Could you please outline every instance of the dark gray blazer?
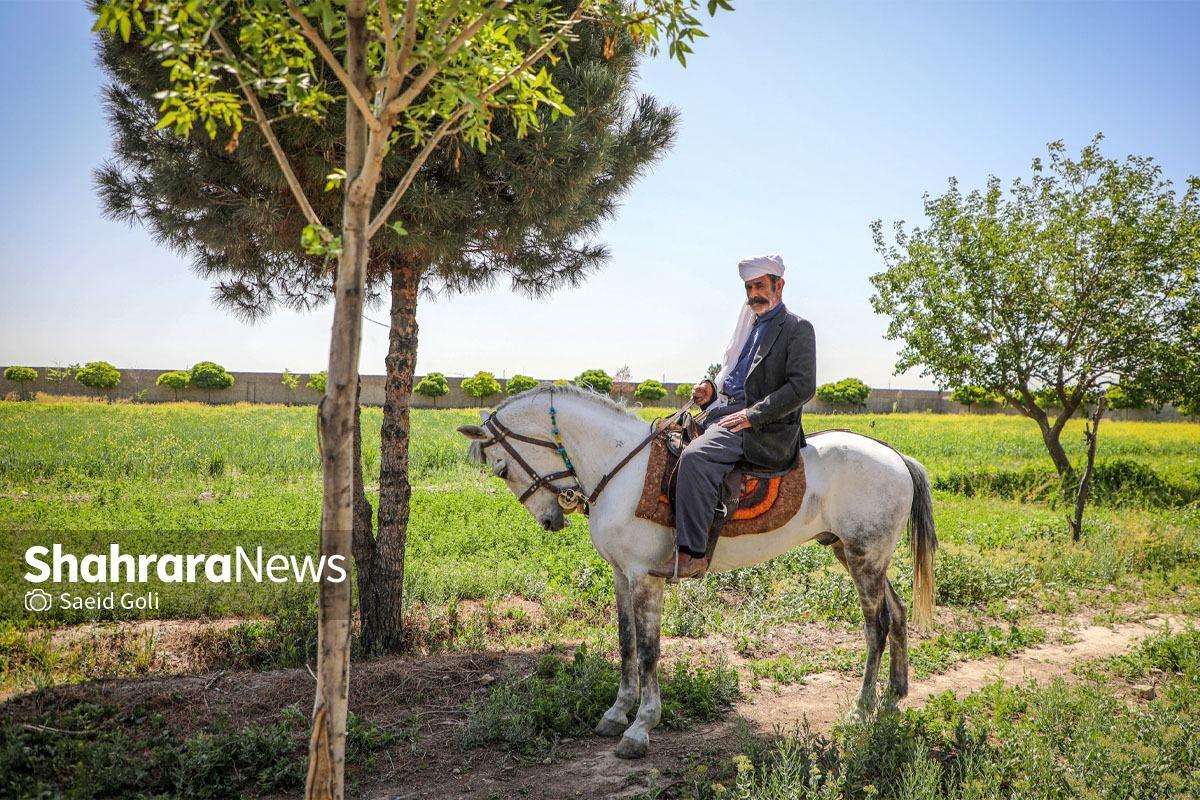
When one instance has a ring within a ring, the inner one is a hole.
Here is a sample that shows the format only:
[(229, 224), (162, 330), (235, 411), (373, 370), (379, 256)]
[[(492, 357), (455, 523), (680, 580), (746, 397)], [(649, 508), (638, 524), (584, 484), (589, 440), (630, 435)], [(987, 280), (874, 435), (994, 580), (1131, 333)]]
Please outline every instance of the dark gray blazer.
[(801, 406), (814, 397), (816, 386), (815, 336), (812, 323), (788, 311), (773, 319), (753, 358), (745, 383), (747, 415), (752, 427), (743, 430), (743, 451), (745, 460), (772, 470), (781, 470), (793, 467), (799, 460), (799, 449), (806, 445), (801, 418)]

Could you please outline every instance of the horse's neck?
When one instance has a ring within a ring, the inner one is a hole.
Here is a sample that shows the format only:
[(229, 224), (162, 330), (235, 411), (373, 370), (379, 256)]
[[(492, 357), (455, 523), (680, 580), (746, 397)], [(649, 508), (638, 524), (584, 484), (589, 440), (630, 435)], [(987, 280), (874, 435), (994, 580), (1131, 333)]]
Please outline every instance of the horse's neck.
[(564, 445), (585, 491), (592, 492), (600, 480), (631, 450), (649, 433), (650, 424), (632, 416), (616, 412), (579, 396), (568, 395), (556, 399), (557, 418)]

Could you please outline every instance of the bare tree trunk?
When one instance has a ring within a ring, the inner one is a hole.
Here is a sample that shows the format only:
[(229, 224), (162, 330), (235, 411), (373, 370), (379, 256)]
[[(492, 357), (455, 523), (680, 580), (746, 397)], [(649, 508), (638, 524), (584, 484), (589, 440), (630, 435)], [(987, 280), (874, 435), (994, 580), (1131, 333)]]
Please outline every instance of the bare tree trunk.
[(403, 628), (402, 611), (407, 524), (409, 519), (411, 492), (409, 479), (410, 407), (418, 339), (416, 314), (420, 268), (407, 262), (391, 269), (391, 298), (389, 350), (386, 360), (385, 397), (381, 432), (379, 522), (377, 539), (372, 543), (374, 556), (371, 573), (367, 578), (359, 575), (359, 600), (362, 619), (362, 644), (368, 652), (400, 652), (406, 645)]
[(1098, 434), (1098, 428), (1106, 407), (1106, 397), (1102, 394), (1098, 402), (1096, 411), (1092, 417), (1090, 427), (1085, 427), (1085, 435), (1088, 446), (1086, 466), (1077, 491), (1073, 518), (1069, 520), (1071, 529), (1072, 540), (1077, 542), (1081, 539), (1083, 514), (1088, 496), (1091, 480), (1093, 473)]
[[(367, 123), (348, 97), (346, 109), (346, 193), (343, 212), (342, 251), (336, 276), (334, 314), (325, 400), (320, 409), (322, 423), (324, 484), (321, 524), (321, 552), (324, 557), (342, 556), (347, 567), (352, 553), (355, 415), (362, 311), (368, 250), (368, 229), (375, 182), (360, 180), (367, 155)], [(348, 707), (351, 619), (351, 584), (348, 578), (334, 583), (324, 570), (320, 590), (317, 679), (306, 793), (308, 800), (341, 800), (344, 796), (345, 739)], [(346, 67), (355, 83), (366, 84), (365, 54), (367, 34), (365, 0), (347, 2)]]

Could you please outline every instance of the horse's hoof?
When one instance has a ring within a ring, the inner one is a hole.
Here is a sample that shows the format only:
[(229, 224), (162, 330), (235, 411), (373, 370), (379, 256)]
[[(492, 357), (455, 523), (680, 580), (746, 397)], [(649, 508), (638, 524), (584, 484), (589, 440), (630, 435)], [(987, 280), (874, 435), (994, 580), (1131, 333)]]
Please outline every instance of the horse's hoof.
[(614, 720), (604, 717), (599, 722), (595, 728), (595, 733), (601, 736), (612, 737), (621, 735), (628, 726), (628, 719)]
[(615, 752), (618, 757), (626, 759), (635, 759), (644, 757), (647, 753), (648, 749), (648, 736), (644, 739), (637, 739), (624, 735), (616, 748)]

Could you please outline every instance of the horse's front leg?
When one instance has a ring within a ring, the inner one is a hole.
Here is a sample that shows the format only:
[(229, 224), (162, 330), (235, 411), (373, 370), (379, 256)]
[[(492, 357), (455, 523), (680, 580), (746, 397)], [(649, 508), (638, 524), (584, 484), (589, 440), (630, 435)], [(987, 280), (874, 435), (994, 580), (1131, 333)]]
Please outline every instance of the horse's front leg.
[(621, 676), (619, 692), (614, 703), (605, 713), (595, 729), (596, 733), (603, 736), (619, 736), (629, 724), (628, 714), (635, 704), (639, 687), (636, 629), (633, 591), (624, 573), (614, 565), (613, 570), (618, 618), (618, 626), (621, 663)]
[(660, 636), (663, 601), (664, 579), (642, 575), (631, 581), (636, 631), (637, 658), (641, 691), (639, 711), (634, 723), (625, 731), (616, 749), (616, 755), (623, 758), (641, 758), (647, 753), (649, 741), (649, 731), (658, 725), (661, 717), (661, 698), (657, 671), (660, 649)]

